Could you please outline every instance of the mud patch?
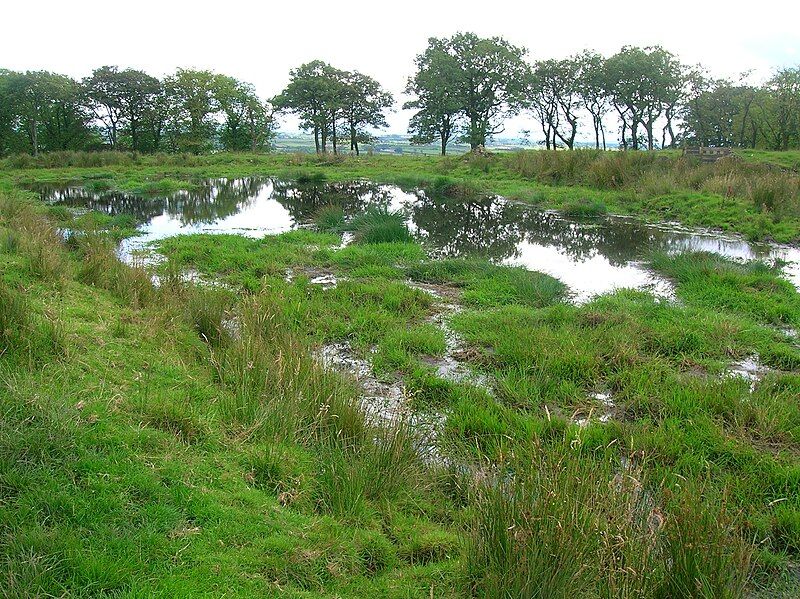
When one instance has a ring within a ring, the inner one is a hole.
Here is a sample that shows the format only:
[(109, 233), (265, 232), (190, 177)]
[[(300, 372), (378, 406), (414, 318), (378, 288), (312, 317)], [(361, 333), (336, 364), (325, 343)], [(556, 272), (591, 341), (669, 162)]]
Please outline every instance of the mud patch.
[(357, 356), (348, 343), (334, 343), (325, 345), (318, 349), (315, 356), (325, 368), (342, 372), (354, 377), (362, 389), (361, 406), (369, 422), (378, 426), (385, 426), (402, 420), (408, 423), (414, 432), (418, 452), (426, 461), (440, 463), (443, 459), (437, 447), (436, 441), (444, 425), (445, 418), (444, 414), (415, 412), (411, 409), (410, 402), (405, 386), (401, 380), (380, 380), (374, 374), (369, 361)]

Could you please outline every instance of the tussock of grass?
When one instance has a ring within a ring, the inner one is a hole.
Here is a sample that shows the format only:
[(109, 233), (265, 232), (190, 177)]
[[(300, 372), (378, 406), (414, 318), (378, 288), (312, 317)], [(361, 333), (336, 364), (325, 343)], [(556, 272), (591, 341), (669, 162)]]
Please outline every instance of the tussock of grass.
[(478, 491), (479, 510), (472, 527), (465, 569), (475, 597), (576, 597), (587, 596), (686, 597), (741, 597), (748, 574), (750, 550), (736, 532), (728, 515), (710, 519), (701, 493), (675, 485), (674, 489), (659, 489), (638, 470), (625, 470), (606, 460), (568, 450), (562, 458), (541, 460), (538, 451), (513, 464), (514, 479), (482, 486)]
[(778, 269), (759, 262), (740, 264), (709, 253), (655, 256), (651, 263), (655, 269), (672, 278), (678, 283), (678, 293), (683, 298), (706, 308), (745, 315), (760, 322), (796, 326), (800, 325), (800, 297), (791, 283), (781, 278)]
[(405, 219), (402, 213), (381, 209), (369, 209), (363, 213), (356, 216), (348, 223), (348, 229), (352, 231), (356, 242), (364, 244), (393, 243), (404, 243), (413, 241), (413, 237), (405, 223)]
[(340, 206), (328, 205), (320, 208), (313, 216), (313, 221), (317, 229), (324, 232), (330, 232), (339, 233), (345, 230), (345, 218), (344, 211)]
[(562, 212), (568, 216), (577, 217), (596, 217), (604, 215), (608, 212), (605, 204), (599, 201), (579, 200), (577, 201), (568, 203), (562, 208)]
[(445, 259), (426, 262), (411, 266), (407, 270), (410, 277), (415, 280), (434, 283), (448, 283), (464, 287), (462, 298), (467, 304), (483, 307), (496, 306), (517, 303), (540, 307), (562, 300), (566, 294), (566, 286), (553, 277), (521, 268), (494, 265), (489, 262), (475, 259)]

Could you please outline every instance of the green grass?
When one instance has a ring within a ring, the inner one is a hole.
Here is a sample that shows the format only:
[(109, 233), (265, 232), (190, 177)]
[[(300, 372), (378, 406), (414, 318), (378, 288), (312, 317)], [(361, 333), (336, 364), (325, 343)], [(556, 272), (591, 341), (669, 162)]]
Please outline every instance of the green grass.
[[(479, 260), (437, 260), (415, 241), (378, 236), (341, 248), (337, 214), (327, 232), (302, 230), (256, 240), (230, 235), (189, 235), (163, 240), (154, 248), (166, 258), (156, 287), (147, 271), (122, 265), (114, 257), (115, 228), (91, 217), (73, 224), (76, 234), (64, 243), (52, 228), (70, 217), (14, 193), (0, 193), (0, 588), (9, 596), (247, 596), (528, 597), (725, 597), (797, 595), (790, 566), (800, 558), (800, 406), (800, 347), (783, 329), (799, 325), (800, 296), (770, 265), (731, 262), (705, 253), (650, 257), (651, 266), (674, 281), (679, 303), (662, 302), (641, 291), (619, 290), (578, 306), (569, 303), (567, 287), (550, 276)], [(362, 411), (359, 382), (320, 365), (313, 352), (327, 343), (343, 344), (371, 366), (374, 376), (401, 385), (411, 410), (442, 424), (433, 441), (446, 463), (426, 463), (418, 453), (419, 431), (406, 420), (376, 427)], [(437, 377), (436, 364), (449, 349), (441, 319), (459, 336), (459, 361), (477, 376), (459, 381)], [(756, 383), (726, 374), (732, 363), (755, 355), (770, 370)], [(195, 285), (181, 277), (188, 268), (224, 285)], [(471, 165), (489, 180), (502, 157)], [(241, 167), (242, 156), (196, 159)], [(329, 159), (331, 170), (352, 168), (351, 160)], [(320, 273), (336, 279), (335, 287), (311, 283)], [(467, 184), (452, 193), (470, 194)]]

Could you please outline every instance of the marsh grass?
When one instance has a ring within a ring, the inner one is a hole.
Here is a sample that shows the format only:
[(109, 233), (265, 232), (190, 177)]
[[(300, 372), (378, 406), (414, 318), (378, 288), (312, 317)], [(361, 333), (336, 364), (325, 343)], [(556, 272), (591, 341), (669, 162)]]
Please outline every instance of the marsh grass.
[(312, 218), (314, 224), (318, 230), (331, 233), (340, 233), (345, 230), (346, 223), (344, 211), (340, 206), (332, 205), (327, 205), (318, 209)]
[(566, 449), (559, 457), (538, 450), (520, 452), (508, 466), (514, 474), (511, 478), (498, 477), (477, 485), (477, 513), (470, 532), (465, 571), (475, 597), (741, 597), (749, 571), (750, 550), (732, 526), (724, 505), (708, 505), (700, 493), (691, 489), (662, 489), (644, 476), (641, 468), (627, 469), (608, 458)]
[(518, 303), (541, 307), (561, 300), (566, 297), (567, 290), (565, 285), (553, 277), (519, 267), (498, 266), (484, 260), (476, 259), (445, 259), (422, 262), (408, 267), (407, 272), (412, 279), (424, 282), (450, 284), (464, 287), (462, 298), (465, 303), (476, 306), (487, 307)]
[(120, 262), (116, 255), (115, 247), (112, 241), (101, 235), (91, 232), (75, 238), (78, 252), (81, 258), (77, 279), (85, 284), (102, 288), (112, 292), (123, 301), (135, 306), (146, 305), (156, 297), (156, 292), (150, 275), (144, 268), (127, 266)]
[[(770, 325), (796, 325), (797, 297), (770, 266), (723, 261), (703, 254), (654, 258), (653, 266), (674, 279), (681, 305), (658, 301), (646, 293), (620, 290), (577, 307), (561, 302), (567, 289), (552, 277), (474, 260), (431, 260), (417, 243), (357, 244), (338, 250), (339, 236), (304, 230), (260, 241), (224, 236), (188, 236), (163, 243), (169, 261), (156, 288), (145, 271), (120, 264), (105, 233), (91, 229), (54, 248), (65, 265), (60, 287), (31, 266), (23, 241), (30, 228), (16, 228), (12, 206), (0, 213), (10, 241), (4, 245), (0, 291), (0, 340), (12, 349), (0, 358), (0, 533), (0, 561), (8, 595), (258, 595), (428, 596), (525, 597), (742, 597), (751, 573), (770, 581), (800, 554), (800, 504), (795, 446), (800, 438), (798, 355), (796, 344)], [(405, 420), (377, 427), (364, 415), (357, 381), (322, 367), (311, 350), (328, 341), (345, 342), (403, 377), (414, 406), (442, 411), (446, 419), (436, 441), (448, 464), (422, 464), (418, 432)], [(448, 321), (465, 343), (462, 359), (487, 379), (487, 387), (441, 379), (419, 358), (443, 352), (443, 334), (428, 323), (440, 300), (405, 283), (406, 278), (441, 285), (449, 300), (466, 306)], [(753, 354), (780, 370), (755, 383), (721, 375), (730, 362)], [(325, 291), (300, 274), (287, 283), (284, 268), (322, 268), (344, 278)], [(189, 284), (181, 273), (189, 265), (236, 287)], [(598, 421), (592, 392), (609, 392), (615, 405), (609, 422)]]
[(394, 212), (386, 209), (372, 208), (352, 218), (346, 227), (354, 233), (354, 238), (357, 243), (367, 244), (390, 243), (403, 243), (412, 242), (413, 238), (406, 224), (404, 215), (400, 212)]
[(0, 217), (10, 231), (6, 236), (5, 251), (18, 251), (25, 256), (33, 274), (56, 285), (69, 275), (69, 263), (64, 259), (62, 238), (43, 213), (25, 194), (0, 194)]
[(49, 359), (59, 359), (66, 350), (66, 341), (63, 328), (57, 318), (47, 313), (41, 314), (35, 313), (26, 298), (22, 293), (11, 288), (0, 279), (0, 359), (16, 360), (31, 366)]
[(573, 217), (597, 217), (605, 215), (607, 213), (607, 209), (604, 203), (597, 200), (593, 201), (587, 200), (580, 200), (567, 203), (562, 209), (562, 211), (565, 215)]

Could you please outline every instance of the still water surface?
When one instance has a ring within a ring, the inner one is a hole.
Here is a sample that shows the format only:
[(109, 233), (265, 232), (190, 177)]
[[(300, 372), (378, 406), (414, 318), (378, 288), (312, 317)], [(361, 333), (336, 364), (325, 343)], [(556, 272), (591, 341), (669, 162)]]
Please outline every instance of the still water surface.
[(658, 294), (670, 294), (670, 285), (646, 269), (642, 262), (653, 252), (709, 251), (736, 259), (785, 260), (784, 274), (800, 289), (800, 249), (770, 244), (752, 244), (736, 237), (671, 225), (644, 224), (636, 219), (610, 216), (598, 219), (574, 219), (495, 197), (454, 200), (369, 182), (301, 184), (269, 178), (255, 177), (236, 179), (203, 180), (195, 189), (164, 196), (141, 196), (116, 192), (93, 193), (78, 186), (50, 185), (36, 187), (44, 201), (81, 210), (96, 210), (110, 215), (131, 214), (140, 224), (140, 235), (123, 241), (119, 254), (126, 260), (153, 241), (178, 234), (201, 233), (228, 233), (257, 238), (307, 226), (315, 212), (323, 205), (340, 204), (347, 215), (354, 215), (373, 205), (405, 212), (410, 229), (437, 255), (452, 257), (483, 256), (499, 263), (517, 265), (551, 274), (566, 283), (580, 302), (600, 293), (623, 287), (648, 289)]

